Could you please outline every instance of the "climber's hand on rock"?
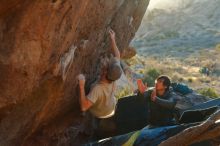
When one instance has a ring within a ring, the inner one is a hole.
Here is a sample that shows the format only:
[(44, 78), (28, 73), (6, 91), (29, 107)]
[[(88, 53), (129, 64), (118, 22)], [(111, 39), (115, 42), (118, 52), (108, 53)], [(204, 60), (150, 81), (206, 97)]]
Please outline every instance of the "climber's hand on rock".
[(83, 74), (79, 74), (77, 77), (78, 81), (79, 79), (79, 84), (81, 88), (83, 86), (84, 88), (85, 82), (85, 76)]
[(115, 33), (111, 28), (109, 31), (110, 37), (112, 40), (115, 40)]

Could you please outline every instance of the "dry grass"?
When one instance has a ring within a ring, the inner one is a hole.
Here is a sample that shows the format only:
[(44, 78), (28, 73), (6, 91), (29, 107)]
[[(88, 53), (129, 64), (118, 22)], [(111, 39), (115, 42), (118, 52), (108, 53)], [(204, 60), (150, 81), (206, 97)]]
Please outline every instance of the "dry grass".
[[(184, 59), (178, 58), (172, 58), (168, 57), (164, 58), (146, 57), (142, 57), (138, 56), (137, 55), (127, 62), (131, 65), (131, 68), (137, 73), (143, 74), (153, 68), (157, 69), (158, 70), (163, 74), (165, 74), (171, 77), (171, 79), (175, 82), (181, 82), (185, 83), (191, 87), (195, 90), (203, 88), (212, 88), (217, 91), (218, 94), (220, 94), (220, 76), (216, 76), (216, 75), (211, 73), (210, 77), (200, 73), (201, 66), (202, 67), (206, 67), (210, 68), (211, 71), (215, 69), (218, 69), (220, 62), (219, 63), (220, 53), (220, 44), (218, 45), (217, 45), (215, 49), (206, 49)], [(140, 63), (143, 67), (138, 66), (140, 67), (135, 66)]]

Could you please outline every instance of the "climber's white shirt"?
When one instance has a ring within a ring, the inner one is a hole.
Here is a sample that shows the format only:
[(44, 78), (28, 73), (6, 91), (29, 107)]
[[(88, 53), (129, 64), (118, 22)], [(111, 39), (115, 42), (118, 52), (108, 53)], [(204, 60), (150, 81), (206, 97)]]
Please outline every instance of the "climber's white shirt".
[(114, 115), (117, 102), (116, 98), (115, 98), (114, 94), (116, 83), (112, 82), (113, 83), (98, 83), (95, 85), (87, 96), (87, 97), (93, 104), (91, 108), (89, 110), (92, 114), (98, 118), (106, 118), (110, 117)]

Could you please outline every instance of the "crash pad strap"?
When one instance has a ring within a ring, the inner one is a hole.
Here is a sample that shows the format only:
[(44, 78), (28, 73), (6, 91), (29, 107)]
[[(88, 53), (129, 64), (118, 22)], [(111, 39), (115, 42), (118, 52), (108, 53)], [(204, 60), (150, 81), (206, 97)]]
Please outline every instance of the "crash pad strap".
[(128, 138), (127, 142), (122, 145), (123, 146), (132, 146), (137, 138), (140, 134), (140, 131), (136, 131), (138, 132), (133, 133), (129, 139)]

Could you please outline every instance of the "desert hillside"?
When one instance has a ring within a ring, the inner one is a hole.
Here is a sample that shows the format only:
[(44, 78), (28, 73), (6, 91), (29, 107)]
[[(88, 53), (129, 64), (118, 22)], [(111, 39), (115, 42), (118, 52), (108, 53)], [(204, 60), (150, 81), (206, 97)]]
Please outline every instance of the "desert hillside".
[[(133, 46), (137, 49), (137, 54), (136, 59), (140, 61), (134, 68), (139, 70), (139, 73), (147, 72), (149, 69), (156, 68), (162, 73), (170, 75), (174, 81), (178, 81), (186, 83), (195, 89), (213, 88), (219, 95), (220, 91), (220, 48), (220, 13), (219, 9), (220, 3), (218, 0), (209, 1), (207, 0), (175, 0), (171, 1), (166, 1), (162, 2), (158, 1), (151, 2), (140, 27), (136, 34), (136, 35), (131, 44)], [(205, 75), (202, 71), (205, 67), (209, 69), (209, 76)], [(144, 64), (141, 67), (140, 64)]]

